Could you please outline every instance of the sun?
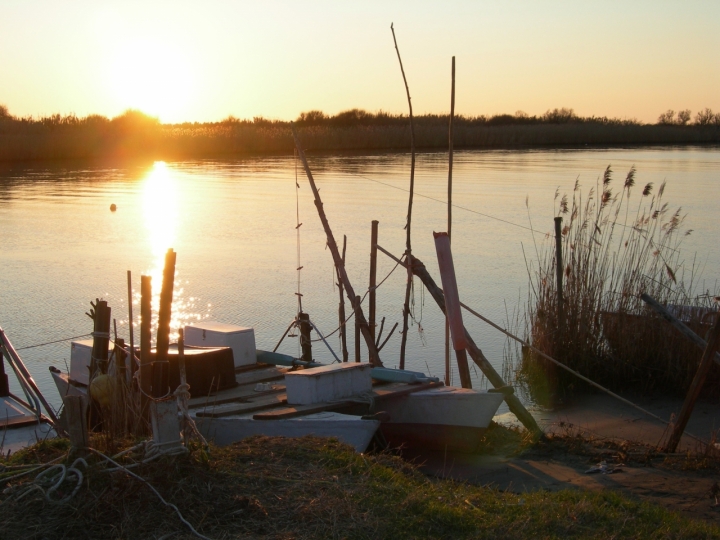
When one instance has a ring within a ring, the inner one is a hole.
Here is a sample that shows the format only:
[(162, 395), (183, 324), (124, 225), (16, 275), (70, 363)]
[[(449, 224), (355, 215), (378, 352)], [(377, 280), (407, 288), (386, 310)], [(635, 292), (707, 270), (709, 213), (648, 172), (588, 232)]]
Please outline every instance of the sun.
[(190, 101), (193, 93), (194, 79), (189, 58), (182, 51), (168, 43), (152, 39), (132, 39), (119, 44), (109, 65), (110, 69), (110, 82), (113, 93), (122, 110), (134, 108), (156, 117), (165, 122), (186, 120), (184, 112)]

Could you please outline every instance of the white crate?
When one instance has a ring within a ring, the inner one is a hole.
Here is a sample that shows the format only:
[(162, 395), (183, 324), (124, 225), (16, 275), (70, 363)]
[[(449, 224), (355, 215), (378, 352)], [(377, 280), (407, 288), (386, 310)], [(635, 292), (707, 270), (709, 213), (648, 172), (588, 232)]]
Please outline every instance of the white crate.
[(202, 321), (185, 326), (184, 334), (185, 344), (189, 346), (208, 347), (230, 347), (233, 351), (234, 363), (236, 367), (256, 364), (256, 348), (254, 332), (253, 328), (244, 327), (211, 321)]
[(89, 370), (91, 362), (93, 343), (93, 339), (87, 339), (89, 340), (71, 341), (70, 371), (70, 379), (74, 381), (85, 385), (89, 385)]
[(343, 363), (307, 369), (286, 373), (285, 378), (287, 401), (289, 405), (306, 405), (333, 401), (368, 392), (372, 390), (372, 384), (371, 373), (372, 365), (367, 363)]

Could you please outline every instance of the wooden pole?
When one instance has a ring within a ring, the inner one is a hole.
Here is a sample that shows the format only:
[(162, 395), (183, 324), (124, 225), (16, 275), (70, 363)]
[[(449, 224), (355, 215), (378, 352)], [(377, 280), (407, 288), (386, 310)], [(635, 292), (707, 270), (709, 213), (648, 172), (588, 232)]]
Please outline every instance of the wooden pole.
[[(447, 235), (451, 241), (452, 219), (452, 179), (454, 151), (454, 119), (455, 97), (455, 56), (452, 57), (451, 80), (451, 103), (449, 123), (449, 139), (448, 143), (449, 151), (448, 180), (447, 225)], [(450, 333), (449, 320), (446, 316), (445, 327), (445, 382), (446, 386), (451, 386), (450, 346)]]
[(84, 455), (85, 449), (89, 446), (88, 437), (85, 401), (84, 397), (73, 395), (67, 395), (62, 397), (65, 413), (67, 419), (68, 435), (72, 448), (80, 455)]
[(91, 355), (90, 382), (98, 373), (107, 373), (108, 356), (110, 332), (110, 328), (111, 310), (105, 300), (96, 299), (94, 315), (93, 346)]
[[(508, 386), (490, 363), (465, 329), (465, 337), (467, 344), (467, 352), (494, 387), (500, 389)], [(439, 288), (421, 261), (413, 256), (411, 265), (413, 273), (422, 281), (428, 291), (434, 299), (443, 313), (446, 313), (445, 299), (443, 291)], [(503, 394), (510, 410), (529, 431), (536, 435), (542, 435), (542, 431), (532, 416), (514, 394)], [(398, 262), (399, 260), (379, 245), (379, 250)]]
[(133, 319), (133, 312), (132, 305), (133, 301), (132, 294), (132, 277), (131, 272), (129, 269), (127, 272), (128, 298), (129, 330), (130, 348), (130, 373), (131, 381), (137, 369), (135, 359), (134, 332)]
[[(693, 343), (700, 348), (704, 350), (707, 346), (707, 342), (703, 338), (699, 336), (674, 316), (655, 300), (647, 294), (643, 293), (640, 298), (645, 302), (675, 328)], [(713, 360), (720, 365), (720, 354), (716, 353)]]
[(697, 371), (694, 377), (666, 448), (665, 452), (672, 453), (675, 451), (689, 420), (696, 401), (700, 393), (716, 353), (720, 347), (720, 313), (716, 319), (711, 331), (709, 338)]
[(557, 309), (558, 327), (561, 335), (565, 325), (564, 316), (563, 280), (563, 268), (562, 245), (562, 217), (554, 217), (555, 232), (556, 254), (556, 271), (557, 293)]
[[(186, 387), (187, 381), (184, 353), (184, 328), (179, 328), (178, 347), (178, 361), (180, 384), (182, 387)], [(183, 439), (186, 445), (188, 441), (187, 423), (187, 419), (183, 413), (182, 418), (182, 427)], [(180, 393), (181, 409), (183, 412), (187, 411), (187, 393), (185, 392)]]
[[(339, 273), (336, 268), (336, 273), (338, 277), (339, 303), (339, 323), (341, 344), (342, 348), (343, 362), (348, 362), (349, 358), (349, 355), (347, 347), (347, 328), (345, 322), (346, 318), (344, 297), (343, 290), (343, 285)], [(347, 238), (344, 234), (343, 239), (342, 262), (345, 266), (346, 254)]]
[[(359, 319), (356, 313), (355, 320), (355, 338), (354, 342), (355, 350), (355, 362), (357, 363), (361, 362), (361, 328), (359, 323)], [(359, 305), (360, 301), (360, 297), (356, 295), (356, 305)]]
[(305, 154), (300, 145), (294, 125), (291, 125), (294, 141), (305, 170), (307, 176), (314, 196), (314, 202), (316, 207), (327, 238), (327, 244), (331, 252), (332, 257), (337, 270), (345, 289), (346, 294), (351, 303), (362, 334), (366, 342), (368, 349), (370, 362), (377, 367), (383, 366), (374, 342), (370, 334), (369, 327), (362, 310), (361, 303), (357, 300), (361, 297), (356, 296), (347, 274), (331, 229), (323, 208), (323, 204), (318, 191), (313, 177), (306, 159)]
[(302, 355), (302, 359), (307, 362), (311, 363), (313, 362), (312, 355), (311, 328), (309, 314), (302, 312), (298, 314), (300, 333), (300, 340)]
[(369, 287), (369, 328), (373, 341), (376, 341), (376, 289), (377, 267), (377, 257), (378, 227), (379, 223), (376, 219), (371, 222), (371, 241), (370, 264)]
[[(408, 85), (395, 35), (393, 24), (391, 24), (391, 30), (406, 91), (409, 110), (410, 138), (411, 148), (411, 161), (410, 182), (406, 228), (406, 257), (409, 261), (412, 253), (411, 244), (411, 226), (412, 210), (414, 190), (415, 156), (414, 121), (411, 98)], [(412, 288), (413, 278), (412, 270), (408, 267), (407, 283), (403, 308), (403, 325), (400, 354), (399, 368), (404, 369), (405, 365), (406, 345), (407, 341), (410, 298)]]
[(152, 395), (156, 398), (162, 397), (168, 392), (169, 384), (169, 365), (168, 356), (173, 295), (176, 254), (171, 248), (166, 252), (159, 308), (157, 338), (155, 361), (153, 365), (153, 374)]
[(141, 276), (141, 316), (140, 339), (140, 348), (139, 384), (141, 392), (141, 407), (143, 419), (148, 413), (148, 402), (151, 391), (152, 382), (151, 345), (152, 296), (152, 276)]
[(443, 285), (444, 295), (446, 306), (446, 318), (449, 322), (450, 332), (457, 360), (462, 388), (472, 388), (472, 386), (466, 352), (467, 343), (460, 305), (459, 295), (448, 233), (433, 233), (435, 242), (439, 268)]

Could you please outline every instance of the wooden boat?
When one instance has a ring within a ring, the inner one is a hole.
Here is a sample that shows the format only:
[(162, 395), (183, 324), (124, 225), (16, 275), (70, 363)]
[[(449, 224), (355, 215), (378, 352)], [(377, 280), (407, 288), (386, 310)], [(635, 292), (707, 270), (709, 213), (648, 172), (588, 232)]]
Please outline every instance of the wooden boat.
[[(57, 436), (51, 419), (42, 413), (42, 406), (51, 411), (27, 369), (1, 328), (0, 329), (0, 452), (7, 455), (43, 440)], [(15, 374), (19, 385), (24, 394), (26, 399), (22, 399), (11, 392), (8, 376), (5, 371), (6, 362)]]

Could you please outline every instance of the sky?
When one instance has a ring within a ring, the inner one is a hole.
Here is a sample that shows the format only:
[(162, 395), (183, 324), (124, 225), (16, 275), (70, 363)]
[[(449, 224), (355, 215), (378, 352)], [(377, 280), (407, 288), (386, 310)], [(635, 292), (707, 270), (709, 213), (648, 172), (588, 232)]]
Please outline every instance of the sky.
[(164, 122), (217, 121), (229, 116), (291, 120), (304, 111), (316, 109), (332, 114), (352, 108), (406, 114), (407, 100), (389, 26), (394, 25), (412, 97), (414, 114), (449, 112), (451, 57), (456, 56), (456, 113), (470, 116), (525, 112), (533, 116), (557, 107), (573, 108), (577, 114), (636, 119), (652, 123), (666, 109), (698, 111), (707, 107), (720, 112), (720, 2), (715, 0), (531, 1), (428, 1), (422, 0), (304, 1), (62, 0), (0, 0), (0, 102), (15, 116), (62, 114), (115, 116), (130, 108), (140, 109)]

